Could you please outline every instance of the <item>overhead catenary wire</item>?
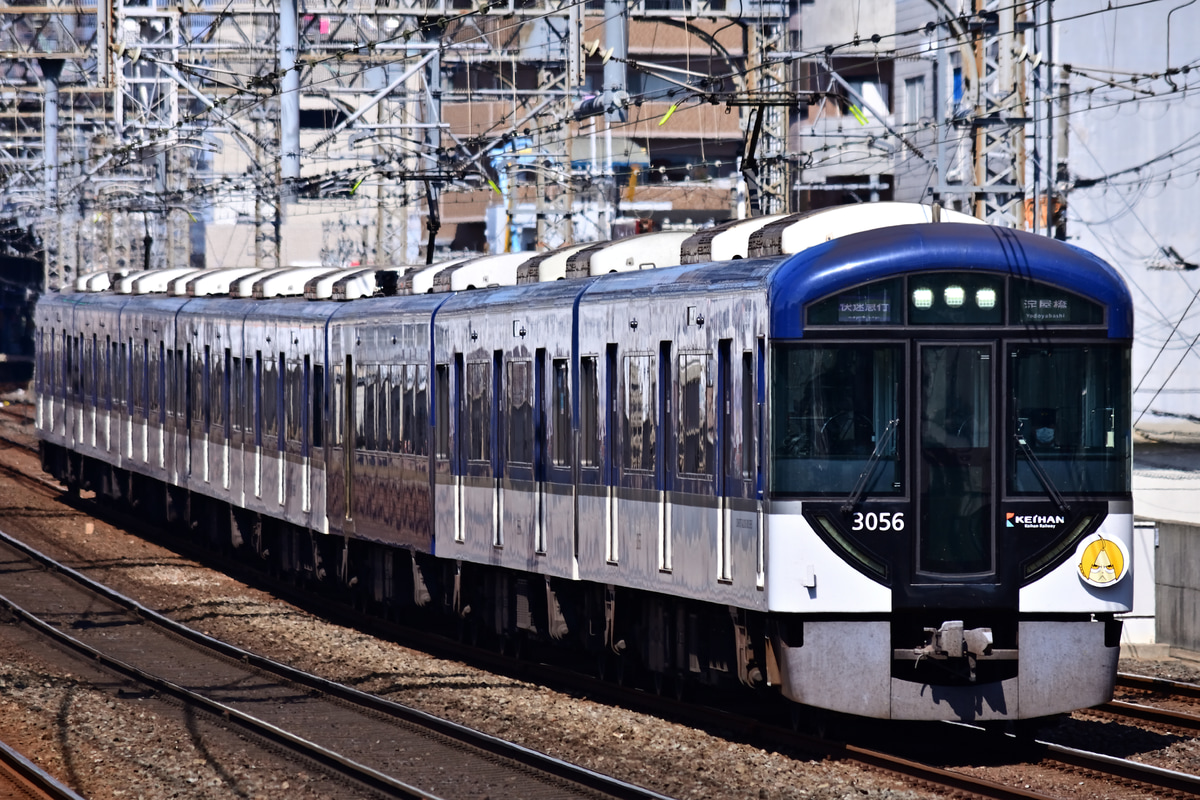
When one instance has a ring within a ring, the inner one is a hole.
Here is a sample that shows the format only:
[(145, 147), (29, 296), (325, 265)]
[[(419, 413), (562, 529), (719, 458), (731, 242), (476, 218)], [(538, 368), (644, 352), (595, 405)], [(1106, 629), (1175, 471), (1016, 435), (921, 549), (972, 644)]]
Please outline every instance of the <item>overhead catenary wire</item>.
[[(111, 160), (121, 161), (123, 156), (126, 162), (139, 158), (141, 150), (160, 146), (167, 135), (149, 136), (139, 142), (131, 143), (123, 148), (110, 152), (99, 151), (92, 154), (91, 159), (109, 158)], [(900, 37), (924, 32), (926, 28), (911, 29), (886, 36), (857, 37), (853, 40), (839, 45), (826, 46), (818, 51), (824, 53), (831, 49), (835, 51), (860, 46), (868, 41), (877, 45), (886, 38)], [(436, 27), (444, 31), (447, 27), (465, 18), (475, 15), (482, 16), (489, 10), (502, 5), (494, 3), (455, 16), (450, 23), (443, 21), (437, 25), (430, 24), (421, 30), (431, 30)], [(465, 149), (480, 148), (489, 141), (494, 142), (502, 140), (504, 136), (512, 137), (516, 133), (511, 129), (495, 137), (488, 138), (476, 137), (467, 137), (457, 144)], [(352, 53), (362, 53), (365, 47), (369, 52), (371, 44), (359, 44), (348, 48), (337, 55), (326, 56), (322, 59), (305, 62), (304, 66), (308, 68), (315, 64), (326, 63), (342, 59)], [(552, 134), (562, 131), (565, 138), (565, 129), (560, 122), (556, 121), (548, 124), (534, 125), (526, 127), (524, 133), (542, 135)], [(1113, 5), (1106, 9), (1081, 14), (1074, 17), (1060, 18), (1060, 22), (1106, 11), (1118, 11), (1122, 9), (1145, 5), (1159, 0), (1148, 0), (1144, 2)], [(705, 87), (698, 86), (685, 98), (698, 103), (714, 96), (712, 92), (706, 91)], [(937, 46), (958, 46), (958, 38), (951, 35), (937, 37)], [(261, 180), (253, 180), (248, 177), (242, 180), (243, 187), (261, 190)], [(372, 166), (357, 165), (345, 169), (344, 175), (348, 176), (357, 172), (361, 174), (364, 169), (371, 170)], [(405, 177), (402, 172), (392, 168), (385, 163), (380, 174), (390, 174), (401, 179)], [(663, 96), (648, 93), (634, 99), (634, 103), (641, 102), (651, 102)], [(806, 159), (812, 159), (811, 163), (820, 165), (821, 151), (829, 152), (830, 148), (822, 148), (813, 156), (805, 154)], [(899, 48), (891, 51), (882, 51), (879, 55), (886, 57), (896, 57), (902, 55), (905, 50)], [(270, 85), (270, 72), (258, 77), (264, 82), (253, 88), (261, 89)], [(260, 96), (255, 96), (246, 108), (251, 108), (262, 103), (267, 98)], [(409, 34), (410, 40), (414, 32), (406, 31), (391, 38), (391, 42)], [(183, 123), (202, 122), (205, 116), (201, 114)], [(819, 53), (815, 49), (797, 58), (814, 57)], [(444, 163), (452, 164), (462, 156), (451, 155)], [(338, 177), (340, 172), (336, 170), (327, 170), (325, 176)], [(244, 89), (238, 89), (239, 93), (253, 94), (248, 87)], [(729, 79), (735, 73), (728, 73), (718, 78)], [(899, 126), (897, 131), (902, 134), (906, 128)], [(644, 118), (638, 118), (630, 122), (644, 122)], [(511, 23), (514, 28), (520, 25), (520, 21)], [(448, 50), (452, 43), (443, 43)], [(238, 111), (239, 115), (245, 113), (244, 108)], [(1117, 100), (1118, 105), (1127, 101)], [(700, 163), (707, 163), (706, 159), (701, 159)], [(743, 77), (749, 70), (740, 73)], [(551, 138), (547, 141), (562, 141)], [(1185, 93), (1191, 87), (1185, 87)], [(725, 95), (731, 99), (733, 95)], [(226, 184), (231, 187), (236, 184)]]

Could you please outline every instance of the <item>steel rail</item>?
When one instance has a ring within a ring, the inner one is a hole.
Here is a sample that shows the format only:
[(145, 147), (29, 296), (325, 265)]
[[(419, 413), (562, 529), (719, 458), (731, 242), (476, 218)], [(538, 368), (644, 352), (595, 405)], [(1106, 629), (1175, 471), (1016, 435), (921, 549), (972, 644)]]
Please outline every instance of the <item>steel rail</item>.
[(1190, 713), (1158, 708), (1125, 701), (1112, 701), (1095, 708), (1096, 711), (1158, 724), (1181, 728), (1191, 731), (1200, 731), (1200, 716)]
[(1162, 788), (1192, 796), (1200, 796), (1200, 777), (1164, 768), (1107, 755), (1081, 750), (1058, 744), (1039, 741), (1035, 743), (1057, 760), (1075, 767), (1096, 771), (1139, 783), (1147, 783), (1157, 788)]
[(1200, 684), (1175, 681), (1167, 679), (1126, 673), (1118, 673), (1117, 680), (1117, 686), (1145, 691), (1151, 691), (1185, 697), (1200, 699)]
[(203, 709), (213, 715), (230, 721), (252, 733), (287, 748), (376, 790), (407, 800), (443, 800), (439, 796), (428, 793), (297, 736), (257, 718), (154, 675), (128, 663), (107, 655), (41, 619), (5, 597), (0, 596), (0, 603), (15, 616), (37, 630), (40, 634), (76, 651), (101, 664), (159, 692), (173, 696), (191, 706)]
[[(415, 709), (296, 669), (206, 635), (167, 617), (55, 560), (0, 530), (0, 542), (20, 551), (33, 560), (65, 576), (127, 611), (202, 647), (287, 681), (318, 691), (336, 699), (416, 725), (496, 756), (514, 761), (540, 772), (621, 800), (671, 800), (666, 796)], [(214, 713), (231, 719), (270, 739), (298, 748), (309, 757), (338, 769), (362, 770), (362, 781), (388, 791), (400, 792), (399, 796), (432, 800), (436, 797), (289, 733), (261, 720), (146, 673), (136, 667), (106, 656), (0, 597), (0, 602), (47, 634), (121, 672), (185, 700), (208, 708)]]
[(82, 796), (60, 782), (6, 743), (0, 742), (0, 768), (11, 774), (14, 778), (23, 782), (34, 791), (54, 800), (85, 800)]

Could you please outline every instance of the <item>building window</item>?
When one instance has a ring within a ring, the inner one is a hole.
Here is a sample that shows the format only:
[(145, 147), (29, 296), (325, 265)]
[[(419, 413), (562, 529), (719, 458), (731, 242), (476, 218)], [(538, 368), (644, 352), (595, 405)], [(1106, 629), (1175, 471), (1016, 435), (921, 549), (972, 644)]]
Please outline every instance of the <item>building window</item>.
[(924, 116), (925, 102), (925, 80), (923, 76), (919, 76), (905, 79), (904, 86), (905, 93), (904, 102), (904, 113), (903, 124), (915, 124)]

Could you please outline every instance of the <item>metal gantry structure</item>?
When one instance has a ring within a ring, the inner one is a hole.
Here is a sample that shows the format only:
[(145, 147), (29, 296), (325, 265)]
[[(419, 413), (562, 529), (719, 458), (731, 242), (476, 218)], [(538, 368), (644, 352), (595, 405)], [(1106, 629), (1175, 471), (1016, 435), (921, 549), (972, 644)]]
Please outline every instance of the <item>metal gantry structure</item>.
[[(506, 148), (529, 156), (515, 159), (518, 184), (505, 189), (517, 197), (525, 187), (536, 202), (537, 242), (544, 247), (572, 241), (578, 183), (573, 178), (571, 140), (588, 124), (621, 131), (623, 111), (599, 121), (573, 118), (573, 109), (595, 91), (594, 72), (626, 64), (607, 42), (587, 53), (587, 40), (613, 37), (604, 30), (605, 3), (562, 0), (360, 0), (187, 2), (120, 0), (78, 3), (50, 0), (43, 6), (0, 4), (0, 52), (7, 63), (0, 78), (0, 169), (5, 181), (3, 214), (36, 231), (44, 245), (47, 289), (61, 287), (82, 271), (204, 264), (199, 238), (230, 232), (230, 248), (252, 251), (254, 265), (270, 266), (283, 260), (291, 222), (324, 232), (320, 248), (331, 260), (351, 253), (364, 262), (410, 263), (430, 240), (428, 223), (448, 191), (489, 195)], [(768, 0), (728, 8), (718, 0), (641, 0), (622, 4), (629, 20), (747, 18), (752, 31), (761, 19), (776, 29), (786, 23), (787, 4)], [(778, 119), (771, 146), (781, 148), (785, 133)], [(754, 35), (756, 46), (771, 48), (771, 40)]]
[[(506, 207), (510, 224), (523, 204), (533, 209), (533, 245), (542, 249), (605, 236), (621, 201), (613, 165), (614, 139), (641, 136), (673, 115), (724, 103), (738, 127), (722, 134), (739, 146), (743, 174), (751, 181), (752, 213), (794, 212), (804, 154), (790, 151), (789, 128), (797, 124), (801, 103), (792, 78), (798, 56), (786, 43), (800, 9), (785, 0), (426, 0), (99, 0), (46, 0), (38, 6), (0, 3), (0, 174), (4, 191), (0, 215), (34, 232), (43, 244), (47, 290), (67, 285), (79, 272), (248, 263), (265, 268), (295, 260), (296, 240), (327, 263), (415, 263), (430, 256), (446, 202), (466, 208)], [(1023, 54), (1037, 35), (1025, 5), (995, 0), (973, 0), (971, 14), (938, 13), (942, 75), (961, 68), (966, 94), (940, 110), (935, 194), (998, 224), (1025, 227), (1027, 103)], [(655, 22), (689, 29), (715, 22), (699, 41), (712, 49), (700, 71), (655, 67), (628, 54), (630, 26)], [(601, 158), (581, 170), (575, 145), (580, 137), (605, 140)], [(676, 87), (666, 92), (631, 92), (633, 68)], [(717, 33), (734, 22), (742, 33), (739, 47), (718, 52)]]
[(943, 108), (941, 123), (947, 133), (938, 137), (938, 171), (937, 194), (942, 198), (958, 198), (966, 210), (989, 223), (1009, 227), (1026, 227), (1025, 201), (1027, 172), (1026, 131), (1032, 120), (1028, 113), (1026, 69), (1030, 53), (1037, 50), (1038, 33), (1028, 8), (1034, 4), (1006, 0), (973, 0), (973, 14), (948, 22), (949, 34), (957, 40), (957, 47), (942, 47), (938, 56), (941, 74), (962, 76), (962, 92)]

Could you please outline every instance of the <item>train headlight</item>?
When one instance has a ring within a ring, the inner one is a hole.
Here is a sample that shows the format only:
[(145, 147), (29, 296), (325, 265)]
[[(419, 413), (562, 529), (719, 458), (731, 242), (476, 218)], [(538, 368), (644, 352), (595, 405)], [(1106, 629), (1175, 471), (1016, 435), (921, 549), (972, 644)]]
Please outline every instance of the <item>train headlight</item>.
[(958, 308), (963, 305), (965, 298), (965, 291), (962, 286), (952, 285), (945, 288), (944, 293), (944, 298), (947, 305), (952, 308)]
[(976, 291), (976, 300), (977, 306), (981, 309), (988, 310), (994, 308), (996, 301), (996, 293), (994, 289), (988, 288), (983, 288)]
[(932, 290), (927, 288), (919, 288), (912, 291), (912, 299), (914, 306), (919, 309), (928, 309), (932, 307), (934, 294)]

